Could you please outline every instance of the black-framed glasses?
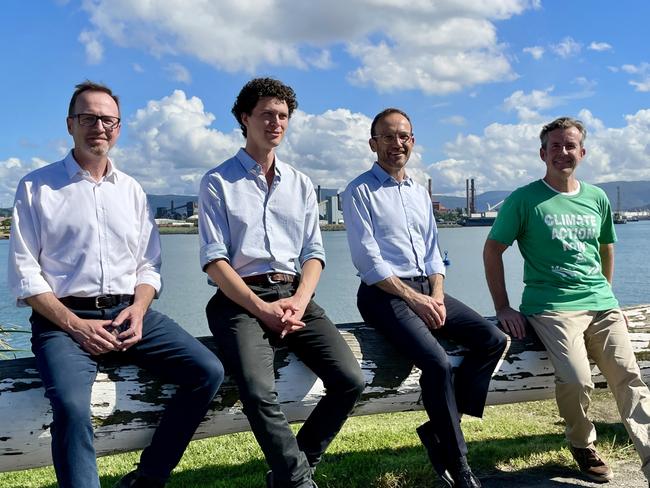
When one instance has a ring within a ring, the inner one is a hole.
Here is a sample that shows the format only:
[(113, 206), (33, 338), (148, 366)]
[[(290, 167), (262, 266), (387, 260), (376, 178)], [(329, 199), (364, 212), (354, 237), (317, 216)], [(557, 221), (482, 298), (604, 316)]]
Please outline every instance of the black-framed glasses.
[(393, 142), (397, 138), (401, 144), (406, 144), (412, 141), (414, 135), (411, 133), (402, 132), (404, 133), (384, 134), (380, 134), (372, 136), (373, 139), (380, 141), (385, 144), (389, 144)]
[(102, 124), (105, 129), (112, 129), (116, 128), (119, 124), (121, 119), (118, 117), (103, 115), (99, 115), (82, 113), (80, 114), (74, 114), (71, 118), (76, 118), (79, 124), (86, 127), (91, 127), (95, 126), (98, 120), (101, 120)]

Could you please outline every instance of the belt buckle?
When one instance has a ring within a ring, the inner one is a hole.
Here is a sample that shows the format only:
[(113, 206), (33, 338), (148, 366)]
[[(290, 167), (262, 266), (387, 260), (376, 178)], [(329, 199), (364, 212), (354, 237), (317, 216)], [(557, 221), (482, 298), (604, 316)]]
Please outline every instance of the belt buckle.
[(275, 281), (270, 277), (275, 274), (280, 274), (278, 273), (267, 273), (266, 276), (267, 280), (269, 284), (277, 284), (284, 283), (281, 281)]
[(102, 309), (109, 308), (114, 305), (113, 304), (113, 300), (111, 296), (107, 295), (102, 295), (95, 297), (95, 307), (98, 309)]

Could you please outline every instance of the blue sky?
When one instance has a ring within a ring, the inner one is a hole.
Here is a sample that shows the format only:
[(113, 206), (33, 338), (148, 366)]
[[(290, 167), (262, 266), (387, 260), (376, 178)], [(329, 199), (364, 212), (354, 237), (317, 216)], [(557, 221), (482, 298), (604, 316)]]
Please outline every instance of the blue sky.
[(374, 161), (367, 143), (370, 122), (375, 113), (388, 106), (400, 107), (412, 116), (417, 145), (409, 165), (412, 175), (422, 181), (431, 177), (435, 193), (461, 194), (467, 177), (476, 177), (478, 191), (513, 189), (543, 175), (543, 165), (538, 156), (538, 134), (542, 124), (562, 115), (578, 116), (588, 126), (587, 155), (578, 174), (587, 181), (650, 180), (650, 53), (647, 49), (649, 2), (506, 0), (331, 0), (322, 3), (297, 0), (137, 0), (39, 1), (5, 0), (1, 4), (0, 38), (3, 48), (3, 74), (0, 78), (0, 104), (5, 114), (0, 120), (0, 207), (10, 206), (18, 179), (30, 170), (61, 158), (71, 144), (65, 128), (66, 107), (75, 84), (87, 78), (109, 84), (122, 98), (123, 135), (112, 154), (117, 166), (136, 177), (149, 193), (196, 194), (201, 175), (233, 154), (243, 141), (229, 110), (241, 86), (253, 76), (274, 76), (292, 85), (300, 102), (279, 155), (325, 187), (340, 188)]

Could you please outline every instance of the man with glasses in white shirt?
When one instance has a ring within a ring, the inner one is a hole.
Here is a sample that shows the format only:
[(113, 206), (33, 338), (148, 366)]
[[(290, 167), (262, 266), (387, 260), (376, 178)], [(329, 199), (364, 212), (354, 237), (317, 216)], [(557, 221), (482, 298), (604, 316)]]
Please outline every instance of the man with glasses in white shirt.
[[(276, 157), (275, 150), (284, 137), (291, 116), (297, 105), (294, 90), (275, 79), (255, 78), (242, 88), (232, 109), (246, 139), (245, 146), (233, 157), (207, 173), (201, 183), (199, 198), (200, 259), (202, 268), (220, 288), (205, 308), (210, 328), (217, 340), (221, 358), (237, 383), (244, 411), (270, 467), (266, 481), (268, 488), (316, 488), (312, 474), (322, 455), (347, 418), (365, 385), (359, 364), (336, 328), (312, 298), (325, 263), (315, 191), (310, 179)], [(297, 355), (323, 382), (326, 391), (295, 437), (282, 411), (275, 387), (274, 363), (275, 349), (284, 346)]]
[[(491, 376), (507, 344), (505, 334), (467, 306), (443, 291), (445, 268), (438, 249), (437, 232), (431, 199), (427, 191), (408, 176), (406, 166), (415, 142), (410, 119), (406, 113), (396, 108), (388, 108), (378, 114), (372, 122), (369, 146), (378, 158), (371, 168), (350, 183), (343, 194), (343, 211), (352, 259), (361, 279), (357, 297), (358, 308), (366, 323), (380, 332), (422, 371), (420, 382), (424, 407), (430, 420), (416, 429), (435, 469), (446, 486), (458, 488), (479, 488), (481, 484), (469, 467), (466, 456), (467, 448), (460, 425), (460, 415), (465, 414), (482, 417)], [(452, 339), (469, 349), (459, 367), (455, 372), (438, 338)]]
[(117, 169), (107, 155), (121, 134), (119, 98), (106, 86), (88, 81), (78, 85), (70, 101), (67, 126), (75, 146), (64, 159), (34, 171), (20, 180), (15, 199), (8, 266), (9, 284), (19, 304), (32, 307), (32, 348), (53, 415), (51, 427), (53, 465), (61, 488), (99, 488), (90, 406), (92, 387), (99, 363), (110, 357), (146, 368), (179, 387), (167, 406), (150, 444), (142, 453), (138, 467), (120, 480), (115, 487), (150, 488), (163, 487), (203, 418), (223, 379), (223, 368), (214, 354), (167, 316), (148, 308), (161, 289), (161, 254), (159, 236), (142, 189), (134, 179)]

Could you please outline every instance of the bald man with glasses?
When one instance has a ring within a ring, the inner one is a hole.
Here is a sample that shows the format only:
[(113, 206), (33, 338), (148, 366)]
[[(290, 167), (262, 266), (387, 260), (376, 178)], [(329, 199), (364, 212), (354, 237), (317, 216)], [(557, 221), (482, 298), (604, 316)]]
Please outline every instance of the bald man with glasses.
[[(438, 249), (437, 232), (431, 201), (427, 191), (408, 176), (406, 168), (415, 141), (409, 116), (399, 109), (389, 108), (378, 114), (372, 122), (369, 146), (378, 158), (371, 168), (351, 182), (343, 194), (343, 210), (352, 260), (361, 279), (357, 297), (358, 308), (366, 323), (380, 332), (422, 371), (420, 381), (423, 403), (430, 420), (417, 429), (435, 470), (447, 487), (464, 488), (477, 488), (482, 485), (467, 464), (467, 448), (460, 425), (460, 417), (462, 413), (482, 417), (490, 379), (507, 344), (505, 334), (467, 306), (444, 292), (443, 284), (445, 268)], [(438, 342), (439, 338), (451, 339), (466, 347), (468, 351), (459, 368), (453, 371), (445, 350)]]

